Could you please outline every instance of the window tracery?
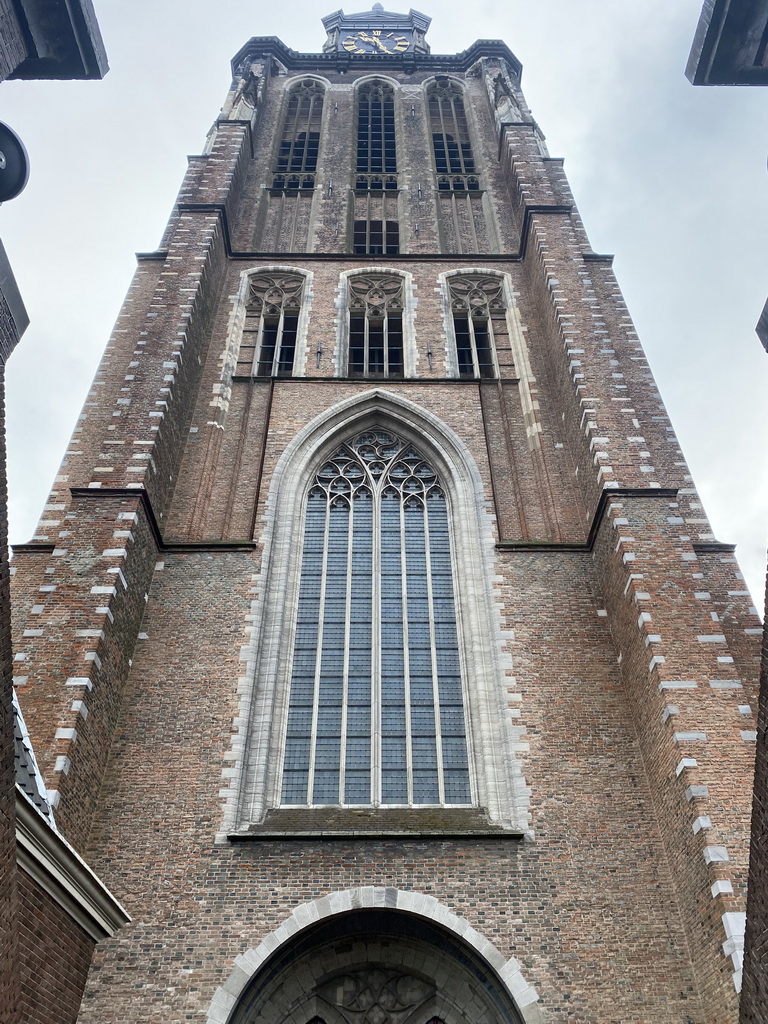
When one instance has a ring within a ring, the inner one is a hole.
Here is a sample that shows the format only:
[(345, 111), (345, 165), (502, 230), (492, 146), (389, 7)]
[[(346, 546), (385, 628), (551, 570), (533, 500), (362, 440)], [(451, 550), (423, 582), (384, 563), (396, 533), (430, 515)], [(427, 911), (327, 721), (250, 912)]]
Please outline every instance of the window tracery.
[(385, 430), (366, 431), (340, 446), (314, 476), (308, 494), (282, 778), (282, 804), (451, 805), (472, 803), (447, 504), (438, 476), (414, 446)]
[(304, 277), (298, 274), (285, 273), (255, 274), (250, 279), (245, 323), (240, 347), (236, 374), (241, 375), (284, 377), (293, 375), (299, 322), (304, 288)]
[(349, 321), (348, 360), (347, 372), (350, 377), (381, 377), (385, 378), (402, 377), (404, 372), (403, 329), (404, 299), (404, 282), (400, 276), (371, 274), (352, 277), (349, 282), (348, 317)]
[(292, 90), (284, 119), (272, 185), (273, 190), (280, 191), (314, 190), (323, 113), (324, 89), (321, 83), (313, 80), (308, 80), (300, 83)]
[(398, 186), (395, 117), (394, 90), (384, 82), (370, 82), (361, 86), (358, 92), (357, 143), (355, 189), (361, 191), (396, 190)]
[(450, 304), (456, 349), (457, 373), (460, 378), (492, 378), (497, 376), (496, 347), (499, 341), (507, 336), (506, 309), (502, 279), (497, 277), (459, 276), (449, 279)]
[(438, 191), (477, 191), (481, 187), (476, 171), (468, 124), (461, 87), (447, 78), (439, 78), (430, 90), (428, 102), (430, 128)]

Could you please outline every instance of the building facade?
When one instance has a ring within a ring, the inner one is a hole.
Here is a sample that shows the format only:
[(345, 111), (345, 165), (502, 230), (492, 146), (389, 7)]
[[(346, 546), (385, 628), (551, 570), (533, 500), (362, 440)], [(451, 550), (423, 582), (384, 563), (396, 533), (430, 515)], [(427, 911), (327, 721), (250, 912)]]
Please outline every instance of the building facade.
[[(6, 1024), (60, 1024), (77, 1016), (94, 946), (127, 920), (122, 907), (59, 832), (13, 686), (15, 664), (12, 646), (8, 549), (5, 426), (5, 366), (30, 321), (3, 246), (0, 241), (0, 1019)], [(108, 69), (104, 47), (90, 0), (53, 4), (31, 0), (0, 0), (0, 83), (9, 78), (34, 79), (69, 79), (102, 78)], [(0, 189), (3, 201), (15, 198), (26, 182), (27, 162), (23, 144), (2, 124), (2, 152), (0, 156)]]
[(718, 1024), (738, 1017), (761, 626), (729, 546), (713, 537), (610, 267), (612, 259), (591, 250), (558, 158), (550, 157), (520, 89), (521, 64), (503, 42), (478, 41), (456, 56), (430, 53), (425, 15), (387, 13), (378, 3), (369, 13), (328, 15), (323, 52), (298, 54), (273, 37), (252, 38), (233, 59), (233, 86), (199, 157), (192, 158), (159, 250), (140, 255), (138, 269), (34, 539), (14, 550), (16, 682), (57, 819), (129, 911), (132, 921), (99, 946), (78, 1020), (85, 1022), (383, 1022), (540, 1021)]
[[(768, 2), (764, 0), (704, 0), (685, 74), (694, 85), (768, 85)], [(751, 844), (748, 911), (740, 1018), (743, 1024), (761, 1024), (768, 1016), (768, 869), (768, 631), (764, 631), (761, 682), (759, 704)], [(768, 350), (768, 301), (755, 328), (764, 347)]]

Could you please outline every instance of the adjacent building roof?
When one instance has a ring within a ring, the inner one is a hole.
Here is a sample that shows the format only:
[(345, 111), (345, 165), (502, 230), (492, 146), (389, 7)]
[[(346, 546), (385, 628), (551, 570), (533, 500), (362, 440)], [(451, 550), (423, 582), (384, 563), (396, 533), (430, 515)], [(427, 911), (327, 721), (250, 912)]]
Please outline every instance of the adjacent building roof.
[(43, 779), (35, 757), (30, 738), (17, 697), (15, 690), (13, 696), (15, 764), (15, 775), (16, 783), (51, 826), (56, 827)]
[(9, 66), (5, 68), (3, 77), (26, 79), (102, 79), (108, 70), (107, 56), (91, 0), (17, 0), (11, 5), (5, 0), (0, 0), (0, 10), (6, 16), (4, 28), (17, 44), (8, 48)]
[(768, 0), (705, 0), (686, 69), (686, 76), (695, 85), (768, 85)]

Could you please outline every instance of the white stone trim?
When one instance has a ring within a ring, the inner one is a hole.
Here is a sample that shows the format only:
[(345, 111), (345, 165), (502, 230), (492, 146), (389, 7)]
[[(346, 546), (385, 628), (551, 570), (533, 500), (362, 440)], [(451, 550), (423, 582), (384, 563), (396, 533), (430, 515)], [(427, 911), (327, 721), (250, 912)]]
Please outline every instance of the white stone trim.
[(465, 919), (456, 915), (434, 897), (415, 891), (395, 890), (383, 887), (366, 886), (344, 891), (337, 891), (310, 902), (302, 904), (257, 946), (236, 957), (228, 980), (216, 990), (208, 1010), (207, 1024), (227, 1024), (238, 1001), (256, 974), (274, 953), (305, 929), (319, 921), (364, 908), (390, 909), (410, 914), (440, 926), (471, 947), (488, 966), (513, 1001), (526, 1024), (544, 1024), (546, 1017), (535, 989), (524, 979), (519, 962), (513, 957), (507, 958)]
[(227, 410), (231, 396), (232, 378), (236, 368), (245, 323), (251, 277), (261, 274), (280, 273), (293, 273), (304, 279), (304, 285), (297, 327), (296, 348), (294, 356), (294, 376), (304, 376), (308, 357), (308, 335), (310, 312), (312, 302), (314, 272), (305, 268), (279, 264), (265, 264), (244, 269), (240, 275), (240, 283), (237, 293), (229, 298), (232, 304), (225, 344), (219, 357), (219, 378), (213, 387), (210, 405), (214, 422), (221, 422)]
[(16, 792), (16, 836), (17, 864), (43, 888), (95, 942), (112, 935), (123, 925), (130, 921), (129, 915), (101, 881), (56, 830), (48, 822), (17, 785)]
[(294, 615), (298, 592), (305, 498), (309, 478), (344, 436), (376, 425), (393, 431), (417, 445), (439, 475), (447, 496), (452, 534), (457, 622), (462, 659), (471, 771), (478, 805), (485, 807), (492, 823), (529, 834), (529, 792), (516, 754), (525, 731), (509, 715), (506, 690), (512, 665), (505, 643), (500, 604), (494, 593), (495, 554), (493, 521), (477, 466), (463, 441), (438, 418), (401, 396), (375, 389), (340, 402), (310, 422), (289, 442), (274, 471), (264, 518), (262, 570), (256, 581), (249, 621), (253, 623), (251, 642), (240, 654), (246, 665), (240, 690), (241, 700), (227, 767), (224, 816), (218, 840), (263, 819), (268, 809), (279, 804), (278, 784), (284, 722), (287, 710)]
[[(458, 377), (458, 361), (449, 287), (451, 278), (471, 275), (500, 278), (503, 282), (503, 292), (505, 301), (508, 336), (519, 384), (520, 401), (529, 449), (539, 448), (542, 428), (539, 416), (539, 402), (533, 396), (531, 386), (536, 384), (522, 322), (515, 300), (515, 294), (509, 273), (488, 267), (463, 267), (439, 274), (438, 278), (446, 344), (446, 374), (451, 377)], [(494, 345), (494, 362), (498, 364), (498, 357)]]
[(340, 272), (336, 303), (336, 348), (333, 359), (334, 375), (338, 377), (346, 377), (348, 372), (349, 328), (349, 280), (354, 277), (372, 275), (390, 275), (402, 279), (404, 300), (402, 319), (403, 335), (403, 377), (408, 378), (416, 377), (416, 309), (418, 302), (414, 293), (413, 274), (401, 268), (388, 266), (368, 266), (355, 268)]

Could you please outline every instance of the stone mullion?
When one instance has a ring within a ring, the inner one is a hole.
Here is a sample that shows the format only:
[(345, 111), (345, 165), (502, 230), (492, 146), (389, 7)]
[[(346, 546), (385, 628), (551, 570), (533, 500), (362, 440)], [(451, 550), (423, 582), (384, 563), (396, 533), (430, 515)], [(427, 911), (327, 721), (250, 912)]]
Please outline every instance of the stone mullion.
[(122, 691), (135, 644), (157, 550), (139, 498), (109, 498), (96, 495), (75, 497), (68, 522), (72, 529), (59, 548), (33, 556), (46, 559), (45, 581), (36, 594), (37, 600), (17, 640), (16, 679), (23, 705), (29, 709), (30, 730), (41, 768), (58, 821), (68, 839), (81, 849), (85, 841), (97, 800), (122, 699)]
[[(655, 798), (658, 823), (677, 887), (680, 909), (701, 983), (704, 1005), (710, 1008), (712, 1022), (734, 1011), (740, 964), (740, 938), (743, 922), (751, 765), (754, 749), (741, 737), (737, 703), (740, 684), (730, 667), (728, 648), (699, 574), (696, 553), (666, 520), (668, 497), (649, 499), (623, 498), (610, 506), (598, 546), (608, 608), (642, 754)], [(730, 771), (724, 778), (721, 765), (728, 763)]]

